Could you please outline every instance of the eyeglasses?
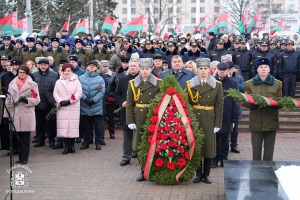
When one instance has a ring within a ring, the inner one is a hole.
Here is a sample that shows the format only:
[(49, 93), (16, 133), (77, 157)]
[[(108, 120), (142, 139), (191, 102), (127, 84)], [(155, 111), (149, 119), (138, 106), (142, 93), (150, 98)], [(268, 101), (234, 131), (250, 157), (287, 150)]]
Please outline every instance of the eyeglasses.
[(20, 72), (19, 70), (19, 74), (28, 74), (25, 72)]

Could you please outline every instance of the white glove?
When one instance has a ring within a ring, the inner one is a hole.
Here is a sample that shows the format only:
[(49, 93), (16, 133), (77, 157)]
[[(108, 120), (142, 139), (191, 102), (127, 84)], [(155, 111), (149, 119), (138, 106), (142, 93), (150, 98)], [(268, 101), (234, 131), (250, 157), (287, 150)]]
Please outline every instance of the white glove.
[(235, 126), (234, 123), (232, 123), (234, 129)]
[(220, 129), (221, 128), (215, 127), (214, 128), (214, 133), (217, 133)]
[(128, 128), (132, 130), (136, 129), (136, 124), (128, 124)]

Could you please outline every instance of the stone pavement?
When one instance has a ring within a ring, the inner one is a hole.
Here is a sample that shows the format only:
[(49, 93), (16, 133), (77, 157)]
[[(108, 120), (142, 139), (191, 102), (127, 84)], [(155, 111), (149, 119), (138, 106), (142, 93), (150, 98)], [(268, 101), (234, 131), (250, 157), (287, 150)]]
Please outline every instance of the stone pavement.
[[(174, 186), (159, 186), (147, 181), (139, 183), (135, 180), (138, 176), (140, 172), (140, 168), (137, 159), (133, 159), (130, 165), (122, 167), (119, 164), (122, 158), (122, 133), (119, 129), (116, 133), (116, 139), (112, 140), (108, 138), (106, 140), (107, 145), (102, 147), (101, 151), (95, 151), (95, 145), (91, 145), (89, 149), (85, 150), (79, 150), (80, 145), (76, 144), (76, 154), (61, 155), (63, 149), (53, 150), (48, 147), (49, 146), (36, 148), (31, 147), (29, 162), (26, 166), (32, 170), (32, 174), (29, 175), (29, 190), (35, 190), (34, 194), (14, 194), (14, 199), (31, 199), (29, 200), (60, 199), (66, 200), (71, 199), (77, 199), (84, 200), (95, 199), (100, 200), (105, 199), (120, 199), (124, 200), (131, 199), (143, 200), (176, 199), (192, 199), (213, 200), (217, 199), (221, 200), (225, 199), (224, 175), (223, 168), (219, 167), (211, 170), (212, 185), (203, 183), (195, 184), (191, 182)], [(294, 134), (290, 133), (282, 134), (277, 134), (274, 160), (300, 161), (300, 134)], [(9, 156), (6, 155), (6, 151), (0, 151), (0, 199), (4, 199), (6, 195), (5, 190), (9, 189), (9, 175), (6, 171), (9, 167)], [(239, 135), (239, 144), (240, 154), (229, 153), (229, 159), (241, 160), (251, 160), (251, 139), (249, 133), (244, 133)], [(14, 156), (16, 161), (19, 156)]]

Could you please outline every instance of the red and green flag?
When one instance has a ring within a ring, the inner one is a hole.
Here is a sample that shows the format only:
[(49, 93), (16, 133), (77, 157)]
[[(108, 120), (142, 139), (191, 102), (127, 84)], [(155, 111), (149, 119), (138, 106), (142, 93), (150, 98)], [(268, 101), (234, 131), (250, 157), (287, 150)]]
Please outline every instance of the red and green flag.
[(67, 30), (69, 32), (70, 16), (70, 14), (68, 18), (68, 19), (65, 23), (60, 31), (61, 34), (62, 30)]
[(272, 28), (270, 34), (273, 35), (276, 31), (280, 31), (284, 32), (285, 20), (282, 20), (282, 21), (278, 23), (275, 27)]
[(270, 33), (270, 17), (265, 24), (263, 24), (265, 25), (260, 28), (259, 29), (256, 33), (258, 34), (262, 31), (265, 31), (265, 33)]
[(174, 35), (175, 35), (180, 32), (181, 25), (182, 23), (182, 19), (177, 25), (175, 28), (175, 30), (173, 34)]
[(138, 31), (147, 32), (148, 22), (148, 13), (145, 13), (145, 14), (138, 17), (126, 24), (124, 26), (120, 31), (122, 34), (128, 33), (134, 31)]
[(80, 32), (83, 33), (89, 34), (89, 18), (87, 18), (80, 23), (79, 24), (75, 32), (75, 34), (80, 33)]
[(159, 36), (159, 35), (161, 28), (162, 22), (162, 18), (156, 25), (153, 31), (153, 34), (151, 35), (155, 36)]
[(209, 25), (209, 17), (207, 13), (206, 16), (202, 19), (198, 25), (193, 28), (195, 28), (194, 33), (195, 35), (198, 30), (201, 32), (202, 31), (206, 31)]
[(221, 16), (219, 16), (208, 29), (208, 32), (215, 32), (213, 33), (218, 34), (218, 28), (217, 30), (218, 21), (220, 17)]
[(81, 20), (79, 19), (73, 31), (72, 32), (71, 36), (73, 39), (76, 33), (76, 31), (79, 25)]
[(41, 36), (42, 36), (46, 35), (51, 23), (50, 21), (49, 24), (38, 34)]
[(238, 29), (240, 33), (247, 33), (247, 6), (244, 11), (244, 13), (239, 24)]
[(252, 20), (247, 26), (247, 33), (251, 33), (250, 34), (253, 32), (254, 28), (259, 28), (261, 24), (261, 17), (262, 9), (259, 10), (259, 11)]
[(219, 16), (217, 24), (217, 28), (218, 30), (221, 29), (224, 31), (224, 30), (226, 27), (229, 31), (231, 28), (231, 20), (230, 13), (223, 13)]
[(101, 31), (104, 32), (107, 30), (111, 31), (114, 35), (115, 33), (116, 32), (119, 20), (120, 19), (114, 19), (116, 20), (111, 19), (111, 14), (109, 14), (105, 19), (105, 20), (102, 26)]
[(15, 31), (16, 31), (18, 27), (17, 26), (18, 22), (17, 21), (17, 12), (15, 12), (1, 19), (0, 20), (0, 32), (3, 34), (11, 34)]

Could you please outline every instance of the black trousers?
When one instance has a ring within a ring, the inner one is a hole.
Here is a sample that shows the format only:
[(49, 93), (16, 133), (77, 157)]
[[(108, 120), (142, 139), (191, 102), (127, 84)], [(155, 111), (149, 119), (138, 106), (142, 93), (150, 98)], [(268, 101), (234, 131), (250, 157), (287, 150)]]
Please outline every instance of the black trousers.
[(46, 138), (45, 137), (45, 132), (46, 130), (49, 138), (49, 142), (55, 142), (56, 132), (56, 119), (51, 119), (51, 117), (49, 121), (46, 121), (45, 116), (51, 111), (49, 110), (41, 110), (37, 109), (35, 110), (36, 122), (36, 138), (38, 142), (44, 142)]
[(130, 161), (132, 156), (132, 143), (133, 131), (129, 129), (123, 129), (123, 160), (128, 161)]
[(292, 96), (290, 97), (295, 98), (296, 83), (297, 79), (297, 74), (283, 74), (283, 96)]
[(29, 154), (30, 150), (30, 133), (32, 132), (18, 132), (17, 134), (19, 135), (20, 141), (18, 141), (18, 148), (19, 156), (19, 160), (24, 161), (28, 161)]
[[(10, 135), (9, 129), (8, 118), (2, 118), (2, 121), (0, 127), (1, 147), (0, 149), (3, 150), (9, 150), (10, 148)], [(18, 148), (18, 142), (15, 133), (13, 133), (13, 139), (12, 137), (13, 145), (13, 150), (17, 150)]]
[(213, 161), (217, 163), (220, 161), (226, 160), (228, 159), (229, 147), (229, 133), (216, 133), (217, 147), (217, 154), (215, 158), (213, 158)]
[(116, 109), (116, 105), (114, 104), (106, 104), (106, 110), (107, 120), (109, 121), (107, 121), (109, 133), (115, 133), (115, 129), (114, 114), (114, 110)]
[(230, 139), (231, 143), (230, 146), (233, 147), (237, 147), (238, 145), (237, 141), (238, 139), (238, 121), (234, 123), (234, 127), (232, 132), (231, 133), (231, 141)]

